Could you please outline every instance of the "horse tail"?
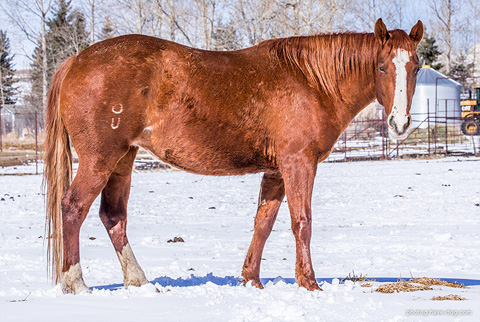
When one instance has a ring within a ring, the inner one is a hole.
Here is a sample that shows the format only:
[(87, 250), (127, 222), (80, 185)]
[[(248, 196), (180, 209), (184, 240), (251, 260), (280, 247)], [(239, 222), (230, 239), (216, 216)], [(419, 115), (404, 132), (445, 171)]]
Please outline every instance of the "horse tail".
[(72, 156), (70, 145), (69, 137), (61, 116), (60, 109), (60, 91), (64, 80), (76, 56), (72, 56), (65, 61), (58, 69), (54, 76), (48, 93), (46, 113), (45, 128), (46, 133), (45, 146), (43, 184), (43, 190), (46, 195), (46, 221), (45, 232), (47, 240), (47, 272), (52, 274), (52, 279), (58, 284), (62, 270), (63, 262), (63, 230), (61, 204), (62, 199), (70, 186), (72, 178)]

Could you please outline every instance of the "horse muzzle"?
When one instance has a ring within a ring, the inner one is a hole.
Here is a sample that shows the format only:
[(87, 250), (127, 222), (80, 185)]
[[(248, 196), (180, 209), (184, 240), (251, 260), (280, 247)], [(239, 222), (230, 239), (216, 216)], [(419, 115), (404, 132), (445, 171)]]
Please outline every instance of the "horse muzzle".
[(397, 113), (396, 115), (390, 115), (387, 121), (389, 132), (390, 137), (393, 139), (398, 140), (402, 140), (408, 137), (410, 127), (412, 123), (411, 117), (410, 115), (406, 115), (403, 117), (399, 117)]

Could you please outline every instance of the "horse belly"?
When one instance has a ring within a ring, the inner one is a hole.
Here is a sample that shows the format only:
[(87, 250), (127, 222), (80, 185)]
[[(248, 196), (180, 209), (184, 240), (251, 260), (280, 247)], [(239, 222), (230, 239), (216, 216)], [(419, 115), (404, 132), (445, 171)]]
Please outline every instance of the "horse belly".
[[(220, 176), (229, 175), (241, 175), (249, 173), (268, 172), (272, 172), (276, 171), (275, 164), (262, 153), (245, 143), (239, 142), (233, 146), (229, 146), (220, 138), (213, 139), (199, 133), (197, 136), (185, 136), (163, 133), (164, 134), (146, 133), (137, 144), (147, 150), (159, 159), (179, 169), (198, 174), (207, 175), (216, 175)], [(176, 134), (183, 132), (177, 129)], [(144, 132), (149, 132), (152, 130), (148, 129)]]

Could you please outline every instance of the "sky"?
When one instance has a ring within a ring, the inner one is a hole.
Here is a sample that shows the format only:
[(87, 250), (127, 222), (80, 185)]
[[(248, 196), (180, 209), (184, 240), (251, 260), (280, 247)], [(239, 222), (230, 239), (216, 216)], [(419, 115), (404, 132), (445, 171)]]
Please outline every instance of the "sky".
[(7, 31), (7, 36), (10, 41), (10, 52), (15, 55), (14, 58), (15, 69), (19, 70), (29, 68), (29, 60), (27, 56), (32, 54), (35, 46), (29, 41), (26, 38), (16, 27), (9, 22), (8, 18), (4, 12), (0, 10), (0, 30)]

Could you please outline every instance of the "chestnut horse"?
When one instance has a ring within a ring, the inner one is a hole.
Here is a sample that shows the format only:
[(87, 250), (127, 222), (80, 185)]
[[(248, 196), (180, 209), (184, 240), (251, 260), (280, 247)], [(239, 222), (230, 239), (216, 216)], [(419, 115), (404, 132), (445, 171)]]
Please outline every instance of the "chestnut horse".
[[(252, 241), (244, 262), (242, 274), (244, 281), (262, 288), (259, 276), (261, 255), (283, 199), (287, 196), (292, 229), (296, 242), (296, 278), (298, 285), (311, 290), (318, 289), (310, 256), (312, 190), (318, 163), (327, 158), (338, 138), (352, 120), (363, 108), (376, 99), (385, 107), (391, 136), (398, 137), (405, 136), (411, 123), (409, 112), (418, 70), (417, 46), (423, 35), (423, 24), (419, 21), (408, 34), (402, 30), (387, 30), (380, 18), (376, 23), (374, 33), (341, 33), (267, 40), (247, 49), (227, 52), (214, 52), (191, 48), (168, 41), (141, 35), (122, 36), (95, 44), (63, 63), (55, 74), (49, 93), (46, 123), (45, 181), (47, 188), (47, 224), (49, 256), (56, 283), (61, 283), (63, 291), (77, 293), (89, 290), (83, 281), (79, 250), (79, 231), (94, 199), (101, 193), (100, 217), (107, 230), (122, 266), (125, 286), (149, 283), (133, 254), (126, 235), (127, 209), (133, 163), (139, 147), (143, 147), (163, 161), (183, 170), (204, 175), (239, 175), (264, 172)], [(78, 155), (80, 166), (72, 183), (70, 139)]]

